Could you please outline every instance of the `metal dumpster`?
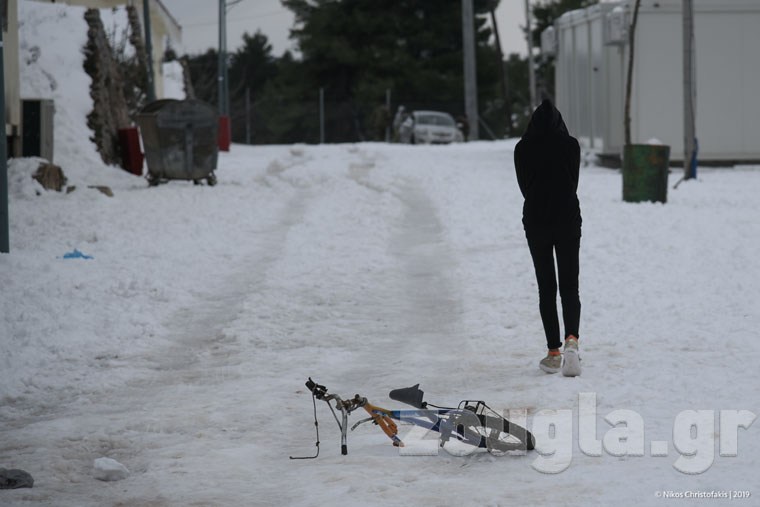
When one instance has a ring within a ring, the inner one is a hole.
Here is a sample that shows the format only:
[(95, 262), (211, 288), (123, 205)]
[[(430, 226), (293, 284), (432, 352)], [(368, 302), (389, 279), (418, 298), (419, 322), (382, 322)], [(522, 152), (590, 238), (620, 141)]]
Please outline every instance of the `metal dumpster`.
[(198, 184), (204, 179), (212, 186), (217, 182), (214, 173), (217, 165), (218, 153), (217, 137), (218, 129), (218, 117), (216, 109), (201, 101), (195, 100), (184, 100), (165, 99), (152, 102), (144, 107), (136, 119), (140, 128), (148, 170), (146, 177), (152, 186), (172, 179), (191, 180)]

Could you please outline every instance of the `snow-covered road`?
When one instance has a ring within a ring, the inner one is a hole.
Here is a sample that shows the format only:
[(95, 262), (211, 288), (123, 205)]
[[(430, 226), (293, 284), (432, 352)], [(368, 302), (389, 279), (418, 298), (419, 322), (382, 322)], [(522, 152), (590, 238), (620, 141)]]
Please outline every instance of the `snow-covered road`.
[[(573, 379), (545, 375), (536, 368), (544, 348), (533, 273), (520, 222), (521, 202), (512, 164), (513, 141), (440, 147), (363, 145), (238, 147), (220, 157), (219, 185), (213, 188), (176, 182), (157, 188), (105, 167), (103, 177), (117, 195), (111, 199), (91, 190), (36, 196), (23, 162), (12, 166), (12, 254), (0, 259), (3, 348), (0, 420), (0, 467), (26, 469), (37, 479), (34, 489), (0, 492), (2, 505), (472, 505), (569, 505), (650, 504), (659, 490), (750, 490), (760, 496), (756, 475), (760, 447), (756, 426), (735, 429), (739, 457), (719, 456), (719, 440), (734, 409), (758, 414), (758, 371), (741, 364), (760, 351), (756, 339), (759, 228), (755, 200), (760, 180), (757, 170), (703, 170), (701, 181), (682, 185), (665, 205), (620, 203), (620, 174), (591, 166), (582, 169), (580, 195), (584, 218), (581, 270), (583, 376)], [(364, 425), (349, 435), (349, 456), (340, 456), (338, 430), (327, 408), (319, 405), (321, 456), (315, 461), (289, 461), (288, 456), (314, 452), (313, 408), (303, 384), (309, 376), (341, 395), (360, 393), (381, 406), (402, 407), (387, 398), (388, 390), (420, 383), (429, 401), (451, 405), (463, 398), (482, 398), (496, 409), (524, 408), (544, 453), (556, 448), (555, 456), (469, 456), (401, 457), (378, 428)], [(111, 484), (92, 479), (92, 461), (105, 455), (128, 466), (131, 477)], [(697, 475), (676, 470), (677, 446), (700, 448), (688, 466), (705, 468)], [(628, 456), (616, 456), (615, 419), (626, 420)], [(596, 393), (597, 415), (579, 417), (579, 393)], [(65, 260), (60, 257), (73, 247), (94, 256), (93, 260)], [(601, 456), (594, 456), (594, 439), (605, 440)], [(666, 442), (667, 457), (657, 457), (659, 442)]]

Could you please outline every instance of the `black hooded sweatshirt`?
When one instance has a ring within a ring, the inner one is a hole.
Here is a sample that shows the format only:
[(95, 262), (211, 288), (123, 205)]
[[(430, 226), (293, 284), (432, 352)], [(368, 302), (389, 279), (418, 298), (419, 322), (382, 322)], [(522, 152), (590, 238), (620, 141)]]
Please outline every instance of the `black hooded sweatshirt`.
[(570, 136), (560, 113), (549, 100), (545, 100), (534, 112), (525, 133), (515, 147), (514, 158), (517, 178), (520, 189), (525, 199), (523, 209), (523, 223), (526, 233), (529, 237), (538, 235), (556, 237), (579, 237), (581, 233), (581, 217), (577, 191), (580, 162), (580, 148), (576, 139)]

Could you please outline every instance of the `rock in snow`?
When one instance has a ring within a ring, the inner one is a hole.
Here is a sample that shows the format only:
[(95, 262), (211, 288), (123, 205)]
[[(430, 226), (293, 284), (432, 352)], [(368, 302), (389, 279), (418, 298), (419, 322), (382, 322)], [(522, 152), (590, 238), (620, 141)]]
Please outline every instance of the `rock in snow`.
[(8, 489), (29, 488), (33, 487), (34, 481), (31, 475), (25, 471), (17, 469), (8, 469), (0, 468), (0, 489)]
[(104, 457), (102, 457), (94, 460), (94, 478), (104, 481), (115, 481), (124, 479), (129, 476), (129, 471), (125, 466), (113, 459)]

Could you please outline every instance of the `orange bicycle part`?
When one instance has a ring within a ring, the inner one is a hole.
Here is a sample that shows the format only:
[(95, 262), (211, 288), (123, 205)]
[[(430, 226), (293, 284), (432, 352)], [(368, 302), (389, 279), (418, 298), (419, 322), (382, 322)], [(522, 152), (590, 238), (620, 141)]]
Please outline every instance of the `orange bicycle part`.
[(391, 440), (392, 440), (395, 447), (404, 447), (404, 443), (398, 437), (398, 428), (395, 422), (391, 419), (389, 411), (380, 407), (375, 406), (367, 402), (363, 407), (371, 417), (374, 423), (378, 425)]

